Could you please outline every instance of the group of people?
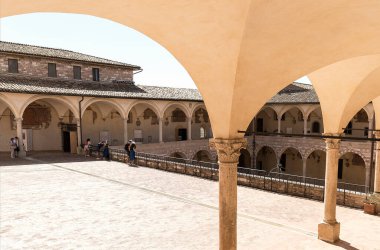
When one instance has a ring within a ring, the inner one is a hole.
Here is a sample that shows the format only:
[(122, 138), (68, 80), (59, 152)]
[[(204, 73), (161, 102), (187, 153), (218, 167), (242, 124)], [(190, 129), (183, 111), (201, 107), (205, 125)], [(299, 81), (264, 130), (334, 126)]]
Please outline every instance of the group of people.
[[(133, 140), (129, 140), (127, 144), (126, 143), (124, 148), (127, 153), (128, 158), (127, 159), (127, 163), (128, 163), (133, 166), (136, 165), (136, 144)], [(96, 151), (98, 152), (97, 158), (100, 159), (100, 154), (102, 151), (102, 155), (103, 159), (110, 161), (110, 154), (109, 145), (107, 141), (100, 141), (97, 145)], [(93, 146), (89, 137), (84, 145), (84, 153), (85, 157), (90, 157), (93, 149)]]
[(15, 138), (11, 138), (9, 144), (10, 146), (10, 150), (11, 158), (16, 158), (18, 157), (18, 153), (20, 150), (19, 138), (17, 137), (13, 137)]
[(130, 140), (129, 140), (127, 144), (126, 143), (124, 148), (127, 153), (128, 157), (127, 162), (128, 163), (133, 166), (136, 166), (136, 143), (134, 141)]
[[(100, 141), (97, 145), (95, 150), (97, 151), (97, 158), (100, 159), (100, 153), (102, 152), (103, 159), (108, 160), (110, 160), (109, 145), (107, 141)], [(93, 147), (92, 143), (90, 138), (88, 138), (83, 146), (84, 152), (85, 157), (89, 157), (92, 155)]]

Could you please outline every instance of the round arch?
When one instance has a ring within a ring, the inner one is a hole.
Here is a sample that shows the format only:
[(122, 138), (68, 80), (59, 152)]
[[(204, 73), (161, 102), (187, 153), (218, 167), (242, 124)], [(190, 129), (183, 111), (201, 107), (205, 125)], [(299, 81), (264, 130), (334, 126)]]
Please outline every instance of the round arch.
[(338, 180), (342, 182), (351, 183), (361, 185), (366, 185), (366, 162), (362, 155), (359, 152), (347, 151), (341, 153), (340, 156), (338, 166)]
[(198, 161), (206, 162), (210, 162), (212, 161), (212, 157), (210, 152), (206, 150), (201, 150), (197, 151), (193, 156), (192, 159)]
[(251, 168), (251, 155), (247, 149), (241, 149), (240, 152), (238, 167), (249, 168)]
[(264, 170), (268, 172), (277, 167), (278, 159), (276, 152), (273, 148), (267, 145), (262, 145), (258, 150), (256, 156), (256, 168), (262, 170)]
[(326, 151), (321, 148), (319, 149), (313, 149), (307, 152), (306, 157), (306, 163), (305, 176), (312, 178), (323, 179), (325, 178), (326, 155)]
[(21, 117), (23, 116), (19, 114), (16, 109), (11, 100), (5, 96), (0, 93), (0, 102), (2, 102), (9, 108), (16, 118)]
[(303, 162), (302, 155), (298, 149), (294, 147), (287, 147), (287, 148), (281, 151), (279, 155), (280, 155), (280, 162), (281, 170), (286, 173), (289, 174), (301, 176), (303, 175)]
[(171, 157), (185, 159), (187, 159), (186, 154), (182, 152), (178, 151), (171, 153), (170, 156)]
[(169, 102), (162, 110), (162, 117), (163, 117), (168, 109), (174, 106), (175, 107), (179, 108), (185, 113), (186, 117), (191, 117), (190, 114), (191, 113), (189, 109), (182, 103), (178, 102), (179, 103), (175, 102)]
[(296, 147), (292, 146), (290, 146), (285, 148), (284, 148), (280, 150), (279, 155), (280, 156), (286, 152), (286, 151), (290, 149), (291, 150), (297, 151), (297, 153), (301, 156), (301, 160), (303, 159), (303, 155), (301, 154), (301, 150)]
[[(78, 119), (79, 117), (79, 112), (73, 104), (68, 100), (64, 97), (53, 96), (49, 96), (35, 95), (28, 99), (22, 106), (20, 110), (20, 112), (21, 118), (24, 113), (26, 108), (32, 103), (39, 100), (44, 101), (52, 100), (57, 101), (62, 104), (66, 105), (69, 109), (74, 115), (74, 117)], [(57, 111), (52, 104), (51, 106)]]
[(207, 111), (206, 105), (203, 103), (199, 103), (195, 105), (194, 106), (190, 112), (191, 112), (191, 117), (192, 117), (194, 116), (196, 111), (201, 108), (205, 109)]
[(96, 98), (92, 98), (92, 99), (85, 103), (85, 104), (82, 108), (82, 112), (81, 116), (83, 117), (85, 110), (92, 105), (97, 103), (98, 102), (103, 102), (109, 104), (115, 108), (120, 114), (123, 120), (124, 119), (128, 117), (125, 114), (123, 106), (116, 101), (117, 100), (110, 99)]
[(159, 109), (155, 102), (151, 101), (151, 102), (141, 100), (137, 100), (133, 102), (132, 102), (127, 109), (127, 110), (126, 114), (129, 114), (129, 111), (130, 113), (132, 109), (138, 105), (145, 105), (149, 107), (157, 116), (158, 118), (162, 118), (162, 116), (160, 112), (159, 113)]

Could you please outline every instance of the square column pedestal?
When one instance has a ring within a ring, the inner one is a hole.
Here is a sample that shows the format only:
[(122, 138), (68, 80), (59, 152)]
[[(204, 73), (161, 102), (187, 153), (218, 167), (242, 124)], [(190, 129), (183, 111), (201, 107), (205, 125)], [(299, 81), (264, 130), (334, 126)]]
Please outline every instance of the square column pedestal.
[(337, 222), (330, 224), (325, 222), (321, 222), (323, 223), (318, 224), (318, 239), (332, 243), (336, 242), (339, 240), (340, 228), (340, 224), (341, 223)]

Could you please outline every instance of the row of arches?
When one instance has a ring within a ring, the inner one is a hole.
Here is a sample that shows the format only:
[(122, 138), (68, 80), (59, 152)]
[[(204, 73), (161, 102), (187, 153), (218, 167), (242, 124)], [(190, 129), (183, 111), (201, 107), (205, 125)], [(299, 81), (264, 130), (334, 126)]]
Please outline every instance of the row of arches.
[[(274, 106), (264, 106), (258, 114), (256, 115), (252, 129), (260, 133), (271, 133), (306, 134), (319, 134), (323, 133), (324, 129), (323, 119), (321, 107), (318, 105), (278, 105)], [(352, 136), (365, 137), (369, 136), (368, 130), (373, 126), (374, 113), (372, 109), (368, 108), (369, 104), (358, 112), (347, 125), (344, 133)], [(277, 118), (281, 116), (281, 120)]]
[[(203, 104), (193, 103), (185, 110), (186, 105), (182, 103), (164, 102), (157, 103), (144, 101), (136, 101), (128, 108), (129, 112), (126, 117), (121, 107), (127, 100), (113, 101), (115, 100), (92, 99), (82, 106), (81, 119), (76, 116), (76, 109), (63, 97), (52, 97), (41, 96), (30, 99), (34, 101), (19, 106), (22, 113), (17, 114), (14, 107), (0, 98), (0, 128), (3, 132), (0, 137), (0, 151), (7, 151), (9, 138), (14, 137), (17, 133), (16, 119), (21, 116), (23, 129), (28, 131), (25, 136), (28, 137), (29, 150), (57, 150), (72, 151), (80, 141), (88, 138), (95, 143), (99, 141), (107, 141), (112, 145), (123, 145), (127, 139), (132, 139), (139, 143), (152, 143), (193, 139), (204, 139), (212, 137), (212, 131), (207, 111)], [(164, 112), (158, 111), (159, 105)], [(187, 117), (190, 111), (191, 116)]]

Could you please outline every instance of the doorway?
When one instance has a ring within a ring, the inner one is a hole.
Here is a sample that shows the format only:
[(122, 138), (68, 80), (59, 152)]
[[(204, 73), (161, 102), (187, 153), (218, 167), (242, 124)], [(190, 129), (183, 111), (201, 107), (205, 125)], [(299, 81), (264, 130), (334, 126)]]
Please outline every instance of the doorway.
[(178, 141), (188, 140), (187, 139), (187, 129), (183, 128), (179, 128), (181, 129), (178, 129)]

